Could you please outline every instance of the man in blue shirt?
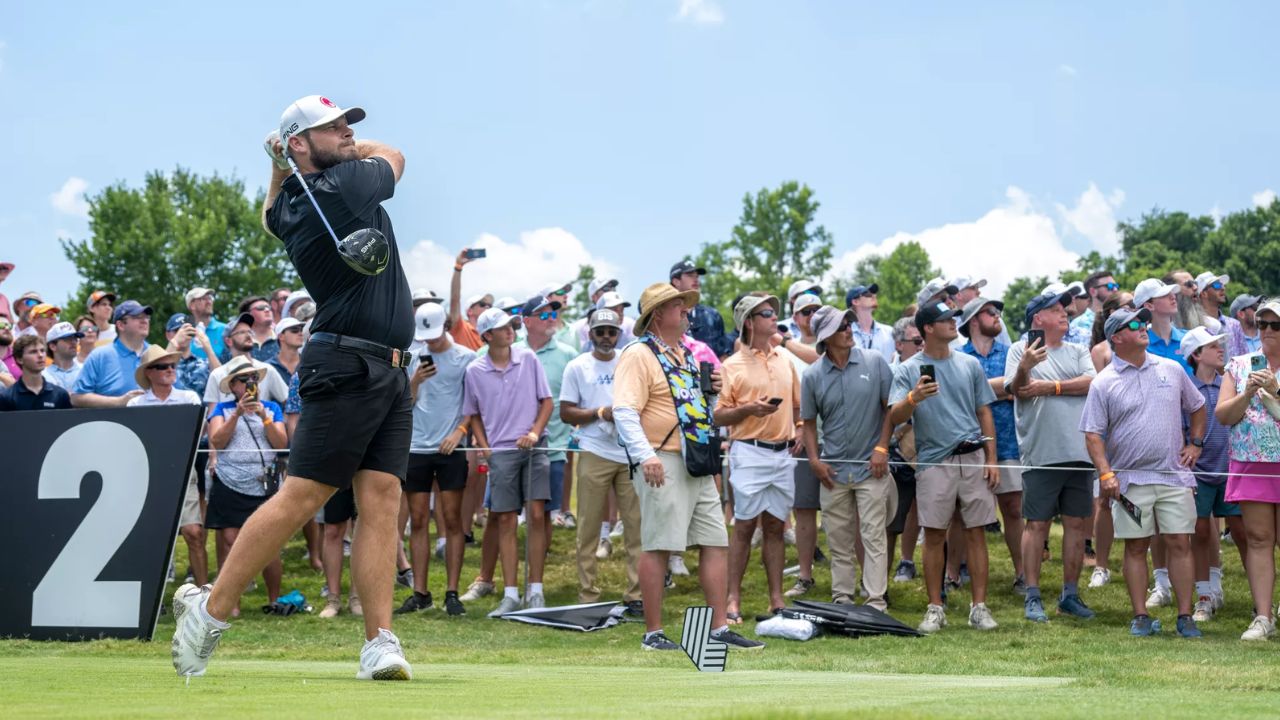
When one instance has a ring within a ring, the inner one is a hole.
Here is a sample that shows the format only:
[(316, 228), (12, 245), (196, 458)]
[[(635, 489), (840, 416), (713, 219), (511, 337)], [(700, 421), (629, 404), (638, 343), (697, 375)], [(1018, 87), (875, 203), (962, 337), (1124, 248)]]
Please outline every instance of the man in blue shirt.
[(1004, 385), (1005, 367), (1010, 346), (998, 340), (1003, 329), (1001, 315), (1004, 305), (999, 301), (976, 296), (965, 305), (958, 324), (961, 334), (969, 338), (960, 351), (978, 359), (997, 399), (989, 404), (996, 432), (997, 458), (999, 466), (1000, 482), (994, 491), (1003, 521), (1004, 538), (1014, 565), (1015, 590), (1021, 590), (1024, 584), (1020, 546), (1023, 530), (1023, 521), (1021, 511), (1023, 486), (1020, 465), (1020, 452), (1016, 431), (1014, 405)]
[[(184, 298), (188, 310), (188, 314), (198, 329), (202, 324), (210, 346), (215, 351), (211, 354), (215, 357), (224, 347), (223, 336), (227, 325), (213, 317), (213, 308), (215, 297), (214, 291), (208, 288), (196, 287), (187, 292)], [(198, 357), (207, 361), (211, 356), (201, 345), (192, 346), (192, 353)]]
[(111, 344), (96, 348), (88, 357), (71, 393), (72, 404), (78, 407), (125, 407), (130, 399), (145, 394), (136, 383), (135, 372), (148, 345), (145, 339), (149, 333), (152, 308), (141, 305), (137, 300), (127, 300), (115, 308), (112, 319), (118, 335)]

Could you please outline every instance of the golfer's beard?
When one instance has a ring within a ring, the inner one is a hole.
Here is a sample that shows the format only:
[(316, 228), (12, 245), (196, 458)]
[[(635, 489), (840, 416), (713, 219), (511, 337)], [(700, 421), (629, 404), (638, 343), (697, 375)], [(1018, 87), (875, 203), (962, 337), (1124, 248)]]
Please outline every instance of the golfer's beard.
[(313, 164), (317, 170), (322, 171), (348, 160), (357, 159), (358, 156), (353, 145), (340, 148), (336, 151), (331, 153), (320, 149), (313, 144), (310, 145), (310, 156)]

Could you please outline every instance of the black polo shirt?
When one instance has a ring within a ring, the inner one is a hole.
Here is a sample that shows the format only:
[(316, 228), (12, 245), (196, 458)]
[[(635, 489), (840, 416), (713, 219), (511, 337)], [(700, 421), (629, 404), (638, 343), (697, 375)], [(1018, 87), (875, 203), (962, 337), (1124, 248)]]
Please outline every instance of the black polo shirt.
[(32, 392), (20, 378), (14, 385), (0, 393), (0, 411), (16, 411), (62, 409), (72, 409), (70, 397), (67, 391), (45, 380), (41, 390), (38, 394)]
[(413, 309), (410, 289), (401, 263), (392, 224), (381, 203), (393, 197), (396, 182), (390, 163), (380, 157), (342, 162), (319, 173), (308, 174), (305, 180), (339, 239), (365, 227), (379, 230), (390, 243), (390, 259), (384, 271), (373, 277), (356, 272), (342, 260), (329, 233), (294, 175), (290, 175), (266, 217), (269, 230), (282, 241), (299, 275), (318, 307), (311, 331), (353, 336), (401, 349), (408, 348), (413, 339)]

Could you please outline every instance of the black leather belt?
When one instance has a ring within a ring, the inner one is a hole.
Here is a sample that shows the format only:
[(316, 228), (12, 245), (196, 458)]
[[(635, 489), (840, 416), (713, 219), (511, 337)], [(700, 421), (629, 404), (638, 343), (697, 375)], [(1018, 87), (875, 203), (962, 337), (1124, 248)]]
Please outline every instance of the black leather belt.
[(355, 337), (342, 335), (326, 332), (311, 333), (309, 341), (333, 345), (338, 347), (351, 349), (387, 361), (392, 367), (401, 368), (407, 367), (412, 355), (407, 351)]
[(962, 441), (955, 449), (952, 454), (955, 455), (966, 455), (984, 449), (984, 445), (980, 443), (975, 443), (968, 441)]
[(735, 441), (773, 451), (789, 450), (793, 446), (793, 441), (774, 442), (770, 442), (754, 439), (736, 440)]

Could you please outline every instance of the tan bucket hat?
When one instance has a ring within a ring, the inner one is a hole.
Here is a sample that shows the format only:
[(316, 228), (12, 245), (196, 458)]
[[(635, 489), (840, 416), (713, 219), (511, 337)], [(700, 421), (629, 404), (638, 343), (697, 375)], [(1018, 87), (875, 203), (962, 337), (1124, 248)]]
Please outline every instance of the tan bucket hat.
[(639, 303), (639, 317), (634, 324), (633, 332), (638, 337), (646, 333), (648, 324), (654, 311), (659, 307), (669, 301), (678, 298), (682, 300), (687, 308), (692, 308), (697, 305), (700, 295), (698, 291), (691, 290), (682, 292), (678, 290), (668, 282), (659, 282), (649, 286), (642, 292)]

